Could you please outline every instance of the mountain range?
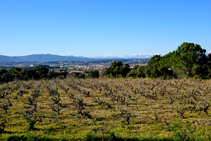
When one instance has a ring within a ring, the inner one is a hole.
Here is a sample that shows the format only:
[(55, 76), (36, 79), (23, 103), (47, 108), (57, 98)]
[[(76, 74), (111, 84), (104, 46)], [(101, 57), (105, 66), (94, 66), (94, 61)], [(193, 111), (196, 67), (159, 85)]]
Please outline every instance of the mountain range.
[(117, 55), (111, 55), (95, 57), (91, 57), (75, 56), (64, 56), (48, 54), (32, 54), (34, 55), (20, 56), (8, 56), (0, 55), (0, 62), (45, 62), (62, 61), (92, 61), (102, 59), (102, 60), (109, 59), (126, 59), (143, 58), (149, 58), (153, 56), (155, 54), (135, 54)]
[(6, 56), (0, 55), (0, 62), (44, 62), (61, 61), (85, 61), (92, 60), (92, 59), (84, 57), (67, 56), (54, 55), (50, 54), (33, 54), (35, 55), (19, 56)]
[[(150, 53), (140, 53), (138, 54), (131, 54), (117, 55), (108, 55), (97, 57), (93, 57), (96, 58), (112, 58), (110, 59), (117, 58), (122, 58), (120, 59), (124, 58), (126, 59), (139, 58), (150, 58), (154, 55), (159, 55), (159, 53), (154, 54)], [(160, 54), (161, 56), (165, 54)]]
[[(59, 55), (45, 54), (36, 54), (24, 56), (10, 56), (0, 55), (0, 62), (45, 62), (62, 61), (92, 61), (97, 60), (114, 59), (135, 59), (146, 58), (150, 58), (154, 55), (158, 55), (158, 53), (154, 54), (150, 53), (141, 53), (137, 54), (133, 54), (115, 55), (108, 55), (95, 57), (91, 57), (75, 56), (63, 56)], [(211, 51), (210, 51), (205, 55), (211, 54)], [(160, 54), (162, 56), (166, 54)]]

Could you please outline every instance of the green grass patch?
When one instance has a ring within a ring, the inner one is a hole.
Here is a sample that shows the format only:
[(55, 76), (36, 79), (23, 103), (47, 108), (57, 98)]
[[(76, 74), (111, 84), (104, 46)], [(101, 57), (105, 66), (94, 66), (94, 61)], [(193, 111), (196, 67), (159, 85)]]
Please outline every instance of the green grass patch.
[(5, 138), (4, 141), (52, 141), (56, 140), (48, 137), (38, 137), (31, 134), (27, 134), (29, 135), (21, 135), (23, 136), (16, 135), (12, 135)]

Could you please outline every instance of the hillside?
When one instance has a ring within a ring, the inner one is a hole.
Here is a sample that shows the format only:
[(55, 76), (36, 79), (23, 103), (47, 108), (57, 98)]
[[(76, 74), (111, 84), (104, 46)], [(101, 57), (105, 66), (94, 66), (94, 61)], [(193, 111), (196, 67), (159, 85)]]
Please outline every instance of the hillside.
[(92, 60), (92, 59), (84, 57), (67, 56), (63, 56), (48, 54), (33, 54), (35, 55), (19, 56), (14, 57), (12, 56), (6, 56), (0, 55), (0, 62), (42, 62), (59, 61), (83, 61)]

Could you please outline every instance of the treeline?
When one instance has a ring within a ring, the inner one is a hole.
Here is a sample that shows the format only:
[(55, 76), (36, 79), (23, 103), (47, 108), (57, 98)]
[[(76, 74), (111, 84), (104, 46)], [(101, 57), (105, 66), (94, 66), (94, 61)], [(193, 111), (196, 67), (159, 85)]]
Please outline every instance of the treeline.
[(201, 48), (201, 46), (197, 44), (184, 42), (184, 43), (179, 46), (178, 46), (177, 50), (174, 51), (167, 54), (163, 56), (158, 55), (154, 55), (149, 61), (146, 66), (136, 66), (132, 69), (130, 71), (130, 66), (126, 64), (125, 66), (120, 62), (112, 62), (111, 67), (108, 68), (104, 70), (103, 75), (105, 77), (124, 77), (145, 78), (160, 78), (164, 79), (179, 78), (198, 78), (207, 79), (211, 78), (211, 55), (210, 53), (207, 57), (206, 54), (206, 50)]
[(9, 70), (5, 69), (1, 69), (0, 72), (0, 82), (3, 83), (9, 82), (14, 80), (15, 79), (24, 80), (28, 80), (32, 79), (36, 80), (41, 79), (47, 79), (56, 78), (62, 76), (63, 78), (67, 76), (67, 72), (61, 70), (60, 72), (50, 71), (47, 68), (43, 67), (38, 67), (34, 69), (23, 69), (15, 67)]
[(0, 83), (5, 83), (15, 80), (13, 79), (24, 80), (29, 80), (33, 79), (35, 80), (44, 79), (61, 78), (66, 78), (67, 76), (77, 78), (99, 78), (99, 72), (98, 70), (84, 71), (83, 73), (81, 72), (73, 72), (70, 74), (65, 70), (60, 70), (60, 72), (51, 71), (48, 69), (44, 67), (38, 67), (34, 69), (23, 69), (15, 67), (8, 70), (6, 69), (1, 69), (0, 72)]
[(97, 70), (89, 70), (91, 71), (87, 70), (82, 73), (83, 72), (72, 72), (69, 76), (69, 77), (80, 78), (99, 78), (99, 71)]
[(122, 65), (124, 64), (120, 61), (118, 62), (114, 61), (111, 63), (111, 67), (105, 69), (101, 71), (101, 78), (102, 76), (107, 78), (112, 77), (119, 78), (124, 77), (128, 76), (127, 75), (130, 71), (131, 70), (129, 65), (128, 64)]
[[(206, 57), (206, 50), (201, 48), (201, 46), (197, 44), (185, 42), (179, 46), (176, 50), (167, 54), (163, 56), (158, 55), (154, 55), (149, 61), (146, 66), (135, 66), (132, 70), (128, 64), (123, 65), (121, 61), (118, 62), (114, 61), (111, 63), (111, 66), (100, 71), (96, 70), (86, 71), (82, 73), (78, 72), (74, 72), (70, 74), (70, 77), (81, 78), (97, 78), (101, 77), (110, 78), (112, 77), (117, 78), (125, 77), (144, 78), (159, 78), (163, 79), (182, 78), (186, 77), (187, 78), (198, 78), (207, 79), (211, 78), (211, 53)], [(26, 80), (33, 79), (37, 80), (38, 79), (47, 79), (56, 78), (60, 76), (67, 77), (67, 71), (54, 72), (56, 71), (50, 71), (44, 67), (40, 67), (33, 69), (22, 69), (14, 67), (9, 70), (5, 69), (0, 69), (0, 81), (1, 83), (13, 81), (15, 79)]]

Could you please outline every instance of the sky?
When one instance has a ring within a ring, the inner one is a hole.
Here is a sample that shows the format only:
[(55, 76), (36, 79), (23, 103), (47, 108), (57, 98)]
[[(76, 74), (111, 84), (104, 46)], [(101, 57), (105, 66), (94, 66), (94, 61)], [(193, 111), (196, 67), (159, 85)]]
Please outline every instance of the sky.
[(66, 56), (69, 55), (90, 57), (108, 55), (114, 55), (148, 53), (156, 53), (165, 54), (174, 50), (184, 42), (189, 42), (201, 45), (202, 48), (211, 51), (211, 0), (0, 0), (0, 55), (15, 56), (20, 56), (32, 54), (53, 54)]

